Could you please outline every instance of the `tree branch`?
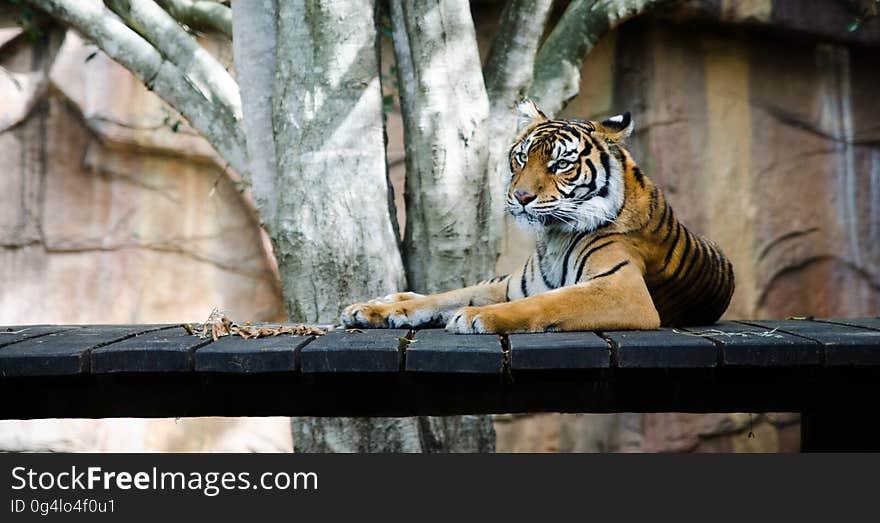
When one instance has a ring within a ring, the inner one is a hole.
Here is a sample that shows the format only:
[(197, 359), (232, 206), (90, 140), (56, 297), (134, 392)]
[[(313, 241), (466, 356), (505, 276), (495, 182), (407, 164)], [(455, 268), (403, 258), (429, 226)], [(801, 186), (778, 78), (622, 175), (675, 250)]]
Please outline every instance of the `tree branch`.
[(548, 116), (556, 115), (579, 91), (580, 73), (584, 59), (603, 35), (628, 19), (672, 0), (573, 0), (554, 29), (538, 52), (535, 63), (534, 78), (529, 95)]
[(509, 0), (504, 9), (484, 68), (484, 78), (490, 104), (489, 135), (492, 139), (488, 143), (489, 150), (487, 188), (490, 211), (486, 224), (491, 238), (502, 238), (504, 218), (505, 187), (509, 176), (508, 150), (516, 133), (516, 104), (525, 96), (532, 81), (535, 57), (553, 2), (552, 0)]
[(276, 20), (278, 9), (276, 0), (237, 0), (233, 6), (233, 52), (244, 114), (243, 123), (247, 141), (247, 147), (253, 194), (264, 225), (271, 230), (274, 226), (277, 207), (277, 169), (275, 144), (272, 125), (272, 114), (275, 74)]
[[(208, 96), (191, 81), (184, 70), (165, 58), (151, 45), (97, 1), (77, 0), (28, 0), (29, 2), (69, 25), (93, 41), (112, 58), (130, 71), (145, 84), (176, 109), (206, 138), (229, 163), (231, 167), (244, 176), (247, 171), (245, 140), (237, 120), (231, 117), (233, 111), (219, 109), (222, 101)], [(236, 109), (240, 114), (240, 104), (235, 100)]]
[(233, 21), (231, 8), (216, 2), (204, 0), (157, 0), (159, 4), (177, 20), (196, 30), (217, 30), (231, 39), (233, 35), (232, 31)]
[(238, 86), (235, 81), (222, 65), (189, 34), (165, 11), (152, 0), (108, 0), (109, 7), (127, 22), (129, 26), (143, 36), (167, 59), (175, 63), (208, 99), (230, 114), (238, 123), (242, 118), (240, 96)]
[(536, 52), (554, 0), (509, 0), (501, 14), (498, 28), (492, 42), (484, 70), (485, 83), (490, 102), (497, 101), (510, 104), (511, 109), (525, 94), (532, 81)]

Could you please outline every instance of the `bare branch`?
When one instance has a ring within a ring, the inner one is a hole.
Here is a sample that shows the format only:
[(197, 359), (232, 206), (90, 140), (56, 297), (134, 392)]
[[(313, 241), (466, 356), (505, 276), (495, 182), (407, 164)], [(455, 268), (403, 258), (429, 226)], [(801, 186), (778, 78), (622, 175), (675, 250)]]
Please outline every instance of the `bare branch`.
[(125, 67), (167, 102), (178, 110), (217, 150), (229, 163), (232, 168), (242, 174), (247, 173), (245, 139), (237, 120), (232, 117), (231, 111), (221, 110), (219, 101), (209, 97), (190, 80), (184, 70), (165, 58), (149, 43), (127, 26), (100, 3), (93, 0), (28, 0), (34, 5), (67, 24), (92, 40), (112, 58)]
[(240, 96), (238, 86), (226, 69), (164, 10), (152, 0), (108, 0), (109, 7), (145, 38), (167, 59), (175, 63), (207, 98), (224, 110), (229, 112), (236, 121), (240, 121), (242, 117)]
[(233, 21), (231, 8), (217, 2), (205, 0), (156, 0), (164, 8), (177, 20), (196, 30), (215, 30), (221, 32), (231, 39), (233, 35), (232, 31)]
[(555, 115), (578, 93), (581, 67), (584, 59), (603, 35), (623, 22), (634, 16), (673, 0), (573, 0), (554, 29), (540, 49), (535, 62), (534, 80), (529, 95), (548, 116)]

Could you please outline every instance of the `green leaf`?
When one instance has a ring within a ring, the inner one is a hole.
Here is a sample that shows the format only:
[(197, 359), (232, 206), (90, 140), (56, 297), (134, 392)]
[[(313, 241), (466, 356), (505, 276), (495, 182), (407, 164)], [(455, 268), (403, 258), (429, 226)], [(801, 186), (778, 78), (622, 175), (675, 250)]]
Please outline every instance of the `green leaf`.
[(172, 132), (178, 132), (179, 127), (181, 122), (178, 118), (172, 126), (171, 128)]
[(91, 53), (85, 58), (85, 63), (87, 63), (91, 60), (97, 55), (97, 51), (95, 51)]

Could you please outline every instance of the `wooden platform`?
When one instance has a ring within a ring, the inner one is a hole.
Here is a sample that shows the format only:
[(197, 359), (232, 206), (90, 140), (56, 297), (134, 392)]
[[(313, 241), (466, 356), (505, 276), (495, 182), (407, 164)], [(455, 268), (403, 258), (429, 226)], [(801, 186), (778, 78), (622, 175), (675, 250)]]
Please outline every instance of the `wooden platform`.
[(352, 416), (387, 416), (530, 412), (619, 412), (623, 411), (746, 412), (777, 411), (819, 412), (876, 410), (880, 392), (880, 318), (725, 322), (700, 329), (621, 332), (454, 336), (439, 330), (366, 330), (361, 333), (333, 331), (322, 337), (281, 336), (252, 340), (226, 336), (215, 342), (190, 335), (177, 325), (83, 326), (0, 326), (0, 418), (246, 416), (281, 415)]

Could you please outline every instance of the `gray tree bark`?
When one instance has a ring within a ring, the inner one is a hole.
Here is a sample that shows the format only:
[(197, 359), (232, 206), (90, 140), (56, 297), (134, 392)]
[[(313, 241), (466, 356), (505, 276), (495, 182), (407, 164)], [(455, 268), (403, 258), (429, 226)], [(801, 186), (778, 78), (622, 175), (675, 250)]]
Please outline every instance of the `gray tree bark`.
[(196, 30), (215, 30), (221, 32), (229, 37), (233, 37), (233, 26), (232, 9), (213, 0), (158, 0), (160, 4), (175, 18)]
[(277, 39), (273, 109), (272, 115), (278, 175), (278, 208), (271, 235), (280, 271), (288, 315), (298, 321), (336, 323), (341, 310), (348, 304), (394, 292), (405, 286), (403, 268), (388, 204), (377, 39), (371, 0), (317, 1), (298, 0), (278, 2), (277, 32), (285, 37)]
[(232, 24), (234, 61), (241, 95), (243, 114), (243, 125), (247, 139), (248, 164), (253, 195), (262, 221), (269, 231), (273, 231), (277, 212), (277, 176), (275, 143), (272, 115), (275, 81), (277, 0), (237, 0), (232, 4), (233, 18)]
[(411, 291), (434, 293), (472, 284), (492, 274), (497, 256), (497, 237), (489, 237), (489, 229), (483, 226), (490, 217), (486, 178), (489, 104), (482, 78), (475, 33), (468, 2), (464, 0), (410, 1), (394, 0), (390, 2), (394, 45), (398, 69), (406, 151), (406, 191), (407, 223), (404, 241), (405, 263)]
[(464, 452), (491, 452), (495, 450), (495, 433), (489, 416), (455, 416), (449, 417), (391, 418), (314, 418), (308, 423), (297, 423), (298, 419), (294, 419), (294, 440), (297, 452), (341, 452), (348, 453), (361, 452), (449, 453)]

